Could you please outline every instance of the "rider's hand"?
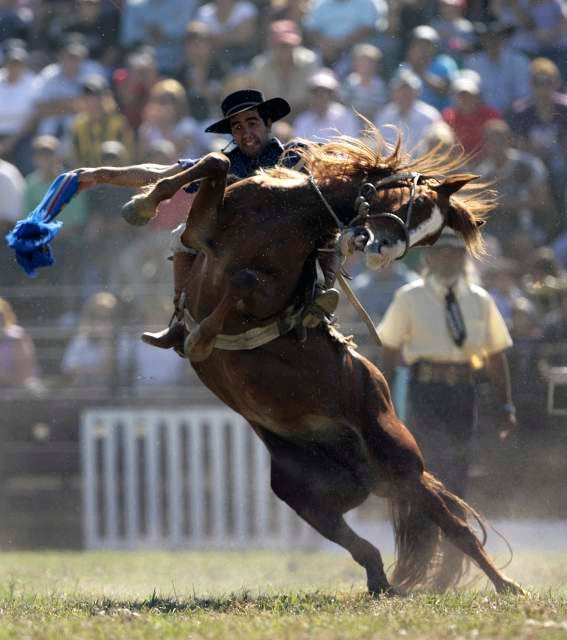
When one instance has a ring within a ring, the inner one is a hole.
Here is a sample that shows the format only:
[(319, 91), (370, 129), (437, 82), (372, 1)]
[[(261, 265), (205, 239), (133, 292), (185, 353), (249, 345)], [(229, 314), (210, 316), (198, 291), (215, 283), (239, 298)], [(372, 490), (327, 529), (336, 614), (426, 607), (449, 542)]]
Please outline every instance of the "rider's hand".
[(79, 191), (93, 187), (97, 185), (99, 181), (99, 173), (98, 169), (88, 168), (82, 168), (75, 171), (78, 176), (79, 180)]

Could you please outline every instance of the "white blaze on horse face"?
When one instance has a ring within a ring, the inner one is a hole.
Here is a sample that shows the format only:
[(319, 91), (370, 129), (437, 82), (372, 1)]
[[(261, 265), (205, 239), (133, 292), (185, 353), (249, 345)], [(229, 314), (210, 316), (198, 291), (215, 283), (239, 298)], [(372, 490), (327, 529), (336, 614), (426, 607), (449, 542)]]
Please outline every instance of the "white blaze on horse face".
[[(403, 256), (406, 248), (404, 240), (397, 240), (395, 243), (389, 244), (376, 240), (368, 244), (365, 250), (367, 267), (372, 270), (377, 270), (385, 267), (395, 260)], [(432, 209), (429, 217), (409, 232), (409, 246), (411, 247), (440, 231), (444, 223), (444, 218), (439, 208), (436, 204)]]
[(444, 218), (437, 204), (432, 208), (431, 215), (427, 219), (423, 221), (414, 229), (410, 230), (409, 239), (409, 246), (412, 247), (421, 242), (427, 238), (436, 234), (440, 231), (444, 223)]

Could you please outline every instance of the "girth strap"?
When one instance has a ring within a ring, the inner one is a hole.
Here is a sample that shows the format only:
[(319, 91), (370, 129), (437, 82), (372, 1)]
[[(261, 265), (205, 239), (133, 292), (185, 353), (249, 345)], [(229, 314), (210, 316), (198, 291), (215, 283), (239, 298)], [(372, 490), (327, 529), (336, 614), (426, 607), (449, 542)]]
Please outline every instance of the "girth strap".
[[(301, 319), (303, 308), (299, 308), (294, 311), (292, 307), (289, 307), (281, 318), (267, 325), (260, 327), (256, 327), (242, 333), (233, 335), (225, 334), (219, 334), (215, 339), (214, 348), (222, 350), (236, 351), (241, 350), (251, 350), (264, 345), (288, 333), (301, 323)], [(184, 312), (184, 323), (187, 331), (190, 332), (199, 325), (191, 315), (189, 311), (185, 307)]]

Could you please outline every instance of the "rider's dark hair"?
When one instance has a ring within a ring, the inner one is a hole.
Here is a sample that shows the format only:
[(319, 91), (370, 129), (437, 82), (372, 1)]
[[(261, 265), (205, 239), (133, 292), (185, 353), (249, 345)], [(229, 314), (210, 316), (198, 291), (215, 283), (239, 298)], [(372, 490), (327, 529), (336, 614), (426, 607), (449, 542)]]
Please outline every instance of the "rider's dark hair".
[(270, 127), (272, 123), (271, 119), (262, 112), (262, 110), (258, 110), (259, 114), (262, 120), (267, 127)]

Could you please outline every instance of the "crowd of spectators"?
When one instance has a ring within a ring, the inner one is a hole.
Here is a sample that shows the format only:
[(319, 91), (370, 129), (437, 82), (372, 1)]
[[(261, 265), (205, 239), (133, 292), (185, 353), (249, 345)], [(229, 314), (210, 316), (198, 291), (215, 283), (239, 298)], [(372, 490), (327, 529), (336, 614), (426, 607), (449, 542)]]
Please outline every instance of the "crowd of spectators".
[[(493, 294), (519, 346), (567, 340), (567, 230), (565, 185), (567, 174), (567, 2), (562, 0), (150, 0), (2, 0), (0, 6), (0, 227), (2, 235), (38, 203), (52, 179), (65, 168), (154, 162), (165, 164), (225, 147), (230, 140), (203, 133), (208, 124), (218, 118), (221, 98), (232, 90), (247, 87), (261, 89), (267, 97), (283, 96), (292, 104), (292, 115), (274, 127), (274, 134), (286, 141), (296, 136), (321, 141), (339, 132), (356, 136), (365, 125), (354, 110), (379, 127), (386, 141), (393, 141), (399, 127), (407, 150), (418, 152), (437, 142), (462, 146), (469, 159), (467, 168), (494, 182), (501, 196), (486, 228), (490, 258), (477, 266), (479, 277)], [(63, 230), (57, 241), (57, 266), (34, 283), (51, 287), (55, 302), (41, 310), (41, 322), (80, 329), (61, 358), (59, 374), (76, 383), (87, 376), (108, 378), (108, 355), (96, 346), (111, 338), (122, 367), (143, 370), (147, 360), (156, 372), (158, 353), (140, 351), (126, 357), (127, 336), (108, 330), (108, 325), (124, 327), (124, 315), (160, 325), (165, 317), (160, 304), (143, 303), (144, 288), (170, 283), (164, 256), (168, 233), (185, 215), (191, 199), (184, 192), (164, 206), (150, 233), (127, 226), (119, 216), (120, 206), (132, 195), (128, 189), (100, 188), (78, 195), (62, 214)], [(377, 321), (397, 288), (414, 277), (419, 264), (415, 257), (375, 275), (354, 267), (356, 288)], [(9, 300), (32, 329), (38, 308), (27, 316), (21, 276), (7, 250), (0, 257), (4, 295), (20, 291), (18, 299)], [(3, 321), (4, 341), (31, 355), (30, 344), (13, 322)], [(173, 361), (169, 357), (154, 381), (172, 382)], [(37, 377), (37, 365), (26, 364), (27, 379)], [(66, 287), (75, 292), (71, 302), (65, 296)], [(93, 330), (97, 317), (102, 328)]]

